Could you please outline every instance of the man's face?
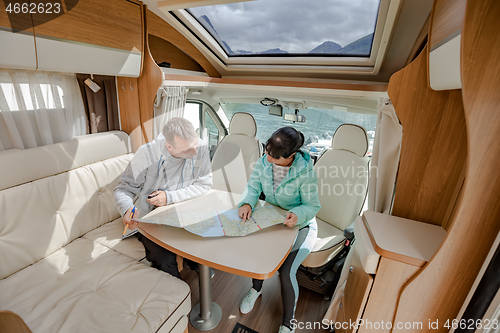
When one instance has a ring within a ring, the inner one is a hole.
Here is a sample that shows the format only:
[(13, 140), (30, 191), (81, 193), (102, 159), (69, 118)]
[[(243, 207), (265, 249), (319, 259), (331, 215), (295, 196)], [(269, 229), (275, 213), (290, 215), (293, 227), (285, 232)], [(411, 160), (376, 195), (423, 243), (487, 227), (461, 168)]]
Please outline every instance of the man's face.
[(167, 149), (172, 156), (179, 158), (190, 159), (197, 155), (199, 143), (198, 142), (198, 138), (196, 137), (191, 140), (184, 140), (176, 135), (174, 138), (174, 144), (166, 143)]

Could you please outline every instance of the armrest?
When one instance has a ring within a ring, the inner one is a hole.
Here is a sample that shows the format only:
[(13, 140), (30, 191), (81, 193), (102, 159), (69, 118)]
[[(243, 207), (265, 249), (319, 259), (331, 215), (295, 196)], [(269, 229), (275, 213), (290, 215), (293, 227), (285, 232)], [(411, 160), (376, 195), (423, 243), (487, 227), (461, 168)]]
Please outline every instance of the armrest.
[(16, 314), (10, 311), (6, 310), (2, 310), (0, 313), (0, 332), (19, 333), (32, 333), (31, 331), (21, 318)]
[(355, 237), (354, 232), (354, 222), (348, 226), (348, 227), (344, 229), (344, 237), (345, 237), (350, 241), (352, 241), (354, 238)]

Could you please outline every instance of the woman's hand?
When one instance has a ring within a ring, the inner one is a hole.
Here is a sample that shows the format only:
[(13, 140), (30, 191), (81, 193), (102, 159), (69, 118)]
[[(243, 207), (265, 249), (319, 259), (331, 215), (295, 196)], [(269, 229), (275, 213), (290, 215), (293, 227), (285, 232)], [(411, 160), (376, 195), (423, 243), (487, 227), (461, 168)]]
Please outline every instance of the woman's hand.
[(239, 208), (238, 213), (239, 217), (242, 218), (243, 222), (250, 219), (252, 211), (251, 205), (245, 204)]
[(132, 214), (133, 207), (132, 207), (127, 210), (123, 217), (123, 223), (124, 225), (128, 225), (128, 229), (132, 230), (136, 229), (139, 223), (140, 222), (132, 221), (131, 218), (132, 218), (139, 215), (139, 210), (136, 208), (133, 215)]
[(159, 206), (158, 207), (167, 205), (167, 199), (165, 191), (153, 191), (148, 197), (147, 202), (155, 206)]
[(297, 224), (298, 220), (298, 216), (291, 212), (287, 212), (286, 216), (286, 220), (285, 220), (284, 224), (291, 228), (292, 227), (293, 227)]

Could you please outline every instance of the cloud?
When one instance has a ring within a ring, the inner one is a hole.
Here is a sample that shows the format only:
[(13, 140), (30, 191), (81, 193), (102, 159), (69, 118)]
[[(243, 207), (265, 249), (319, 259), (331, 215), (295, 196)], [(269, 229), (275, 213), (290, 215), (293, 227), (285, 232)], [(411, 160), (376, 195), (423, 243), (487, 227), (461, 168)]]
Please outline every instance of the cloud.
[(379, 0), (259, 0), (239, 3), (194, 8), (190, 9), (196, 18), (206, 14), (221, 38), (234, 50), (245, 50), (255, 52), (261, 52), (269, 49), (278, 48), (293, 53), (306, 53), (326, 41), (332, 41), (344, 46), (374, 31), (379, 4)]

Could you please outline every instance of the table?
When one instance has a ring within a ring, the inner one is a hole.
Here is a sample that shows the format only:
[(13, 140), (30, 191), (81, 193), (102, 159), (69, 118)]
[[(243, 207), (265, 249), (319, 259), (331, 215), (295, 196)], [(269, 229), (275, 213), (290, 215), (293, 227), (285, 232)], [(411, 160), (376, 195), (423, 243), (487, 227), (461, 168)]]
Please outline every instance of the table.
[[(181, 228), (144, 223), (140, 223), (139, 230), (144, 236), (163, 247), (183, 257), (199, 263), (200, 303), (193, 308), (190, 314), (190, 322), (196, 328), (203, 331), (215, 328), (222, 318), (222, 311), (219, 305), (212, 301), (212, 289), (210, 271), (210, 267), (227, 272), (252, 278), (265, 279), (272, 277), (286, 258), (290, 251), (298, 232), (298, 228), (290, 228), (284, 225), (275, 225), (243, 237), (226, 237), (206, 238), (195, 235)], [(241, 195), (218, 190), (210, 190), (207, 194), (191, 200), (157, 208), (147, 216), (175, 212), (201, 212), (206, 211), (236, 209)], [(270, 204), (260, 200), (255, 207), (259, 207)], [(284, 215), (286, 211), (280, 208), (275, 208)]]

